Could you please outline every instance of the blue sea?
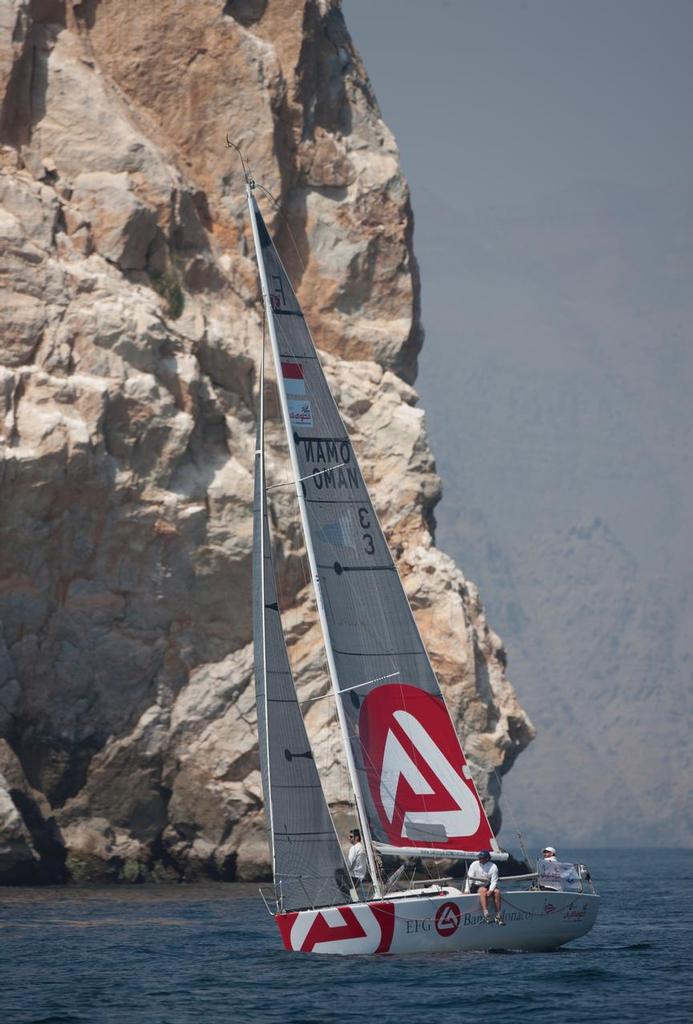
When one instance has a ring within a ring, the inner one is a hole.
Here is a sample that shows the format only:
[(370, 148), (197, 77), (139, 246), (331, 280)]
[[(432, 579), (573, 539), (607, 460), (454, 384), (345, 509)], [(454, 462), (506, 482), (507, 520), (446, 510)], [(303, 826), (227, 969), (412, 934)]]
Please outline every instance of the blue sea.
[(287, 954), (254, 885), (200, 885), (0, 890), (0, 1023), (5, 1024), (263, 1024), (325, 1024), (351, 1022), (438, 1024), (486, 1024), (598, 1022), (665, 1024), (692, 1020), (691, 937), (693, 922), (693, 855), (688, 851), (570, 851), (573, 858), (588, 863), (603, 900), (597, 925), (588, 936), (554, 953), (462, 953), (433, 956), (349, 958)]

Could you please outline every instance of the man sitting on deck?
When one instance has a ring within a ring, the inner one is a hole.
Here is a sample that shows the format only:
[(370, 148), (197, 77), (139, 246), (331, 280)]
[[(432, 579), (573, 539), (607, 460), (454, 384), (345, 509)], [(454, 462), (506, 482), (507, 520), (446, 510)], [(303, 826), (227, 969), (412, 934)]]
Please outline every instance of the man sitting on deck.
[(486, 923), (491, 923), (492, 920), (488, 910), (488, 896), (491, 892), (495, 908), (495, 922), (500, 925), (505, 925), (501, 915), (501, 895), (498, 885), (498, 867), (491, 861), (490, 852), (486, 850), (481, 850), (477, 859), (470, 866), (467, 873), (465, 885), (465, 892), (478, 893), (482, 911)]

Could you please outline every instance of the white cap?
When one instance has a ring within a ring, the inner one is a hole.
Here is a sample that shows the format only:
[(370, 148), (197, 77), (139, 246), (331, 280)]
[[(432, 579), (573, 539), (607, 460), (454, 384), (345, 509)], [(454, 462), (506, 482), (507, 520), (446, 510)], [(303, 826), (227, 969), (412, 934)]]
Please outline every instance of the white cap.
[(543, 847), (543, 852), (548, 852), (554, 855), (556, 854), (556, 849), (549, 845)]

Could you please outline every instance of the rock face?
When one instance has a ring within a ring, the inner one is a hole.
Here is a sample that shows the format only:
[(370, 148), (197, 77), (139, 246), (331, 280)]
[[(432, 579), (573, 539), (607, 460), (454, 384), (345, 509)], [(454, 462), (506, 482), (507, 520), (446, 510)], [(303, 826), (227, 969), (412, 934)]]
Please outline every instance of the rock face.
[[(165, 0), (148, 6), (130, 0), (5, 2), (0, 4), (2, 317), (0, 357), (0, 881), (262, 877), (268, 870), (255, 724), (250, 615), (252, 467), (261, 310), (240, 169), (224, 135), (240, 145), (255, 178), (277, 199), (263, 204), (318, 341), (415, 610), (492, 818), (499, 822), (499, 781), (533, 734), (505, 676), (502, 644), (487, 626), (476, 590), (432, 543), (432, 512), (441, 490), (412, 383), (422, 339), (409, 198), (394, 140), (383, 121), (336, 2), (312, 0)], [(294, 509), (285, 489), (275, 490), (274, 511), (282, 546), (280, 590), (302, 693), (325, 690), (325, 667)], [(339, 824), (352, 813), (330, 700), (315, 702), (307, 721)], [(268, 424), (269, 472), (286, 475), (285, 450), (277, 422)]]

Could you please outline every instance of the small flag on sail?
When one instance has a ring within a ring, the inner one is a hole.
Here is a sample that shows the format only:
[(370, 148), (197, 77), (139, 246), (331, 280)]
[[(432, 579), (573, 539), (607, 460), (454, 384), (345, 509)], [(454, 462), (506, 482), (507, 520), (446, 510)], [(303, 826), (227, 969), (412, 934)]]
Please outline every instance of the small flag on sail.
[(312, 428), (313, 424), (311, 404), (307, 397), (303, 368), (301, 364), (294, 362), (281, 362), (283, 381), (288, 404), (290, 419), (291, 423), (298, 427), (307, 428)]
[(282, 373), (284, 380), (285, 388), (287, 395), (305, 395), (305, 384), (303, 372), (303, 368), (299, 363), (289, 362), (282, 362)]

